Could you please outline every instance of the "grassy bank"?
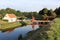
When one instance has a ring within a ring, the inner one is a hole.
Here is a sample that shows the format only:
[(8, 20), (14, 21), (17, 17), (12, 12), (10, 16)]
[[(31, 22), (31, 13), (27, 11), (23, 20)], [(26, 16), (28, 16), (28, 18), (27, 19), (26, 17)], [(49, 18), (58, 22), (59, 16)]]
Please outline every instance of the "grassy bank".
[(55, 22), (56, 21), (57, 22), (52, 25), (52, 28), (54, 32), (54, 34), (57, 39), (58, 40), (60, 40), (60, 18), (56, 18)]
[(25, 22), (27, 25), (31, 25), (33, 23), (31, 21), (27, 21)]
[[(26, 37), (21, 40), (60, 40), (60, 18), (56, 18), (55, 21), (55, 22), (52, 26), (48, 27), (50, 26), (47, 27), (44, 27), (40, 28), (37, 30), (29, 32)], [(49, 28), (49, 29), (48, 30), (48, 28)]]
[(22, 25), (22, 24), (18, 22), (13, 22), (15, 23), (8, 23), (0, 24), (0, 30), (7, 30), (8, 29), (15, 28)]
[(27, 22), (15, 22), (9, 23), (5, 21), (0, 20), (0, 30), (5, 30), (12, 29), (18, 27), (22, 25), (22, 26), (25, 25), (29, 25), (33, 23), (29, 21), (30, 22), (25, 21)]

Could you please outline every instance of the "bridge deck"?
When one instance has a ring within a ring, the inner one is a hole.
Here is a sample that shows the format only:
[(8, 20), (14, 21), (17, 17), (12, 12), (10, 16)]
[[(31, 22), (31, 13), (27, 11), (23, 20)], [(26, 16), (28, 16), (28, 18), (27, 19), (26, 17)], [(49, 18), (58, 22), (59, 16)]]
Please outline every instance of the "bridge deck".
[(49, 20), (34, 20), (34, 22), (52, 22)]

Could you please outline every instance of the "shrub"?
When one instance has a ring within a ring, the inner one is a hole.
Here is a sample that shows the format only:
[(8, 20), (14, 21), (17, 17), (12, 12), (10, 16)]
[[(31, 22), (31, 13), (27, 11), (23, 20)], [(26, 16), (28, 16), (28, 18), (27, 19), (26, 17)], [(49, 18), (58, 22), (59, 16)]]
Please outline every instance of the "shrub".
[(4, 20), (2, 21), (8, 22), (8, 20)]
[(23, 25), (21, 26), (26, 25), (28, 25), (26, 23), (22, 21), (23, 22), (19, 22)]

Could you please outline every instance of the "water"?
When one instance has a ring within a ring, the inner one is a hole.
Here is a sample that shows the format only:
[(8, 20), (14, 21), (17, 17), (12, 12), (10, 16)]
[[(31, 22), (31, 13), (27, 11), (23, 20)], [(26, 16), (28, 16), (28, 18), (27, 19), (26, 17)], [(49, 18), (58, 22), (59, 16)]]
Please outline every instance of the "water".
[[(16, 28), (12, 31), (10, 32), (6, 31), (8, 32), (4, 32), (0, 31), (0, 40), (18, 40), (19, 35), (22, 34), (23, 38), (26, 34), (27, 32), (28, 34), (28, 32), (33, 30), (32, 25), (26, 25), (28, 26), (18, 27), (20, 28)], [(40, 26), (36, 25), (34, 26), (34, 30), (38, 29), (39, 27)]]

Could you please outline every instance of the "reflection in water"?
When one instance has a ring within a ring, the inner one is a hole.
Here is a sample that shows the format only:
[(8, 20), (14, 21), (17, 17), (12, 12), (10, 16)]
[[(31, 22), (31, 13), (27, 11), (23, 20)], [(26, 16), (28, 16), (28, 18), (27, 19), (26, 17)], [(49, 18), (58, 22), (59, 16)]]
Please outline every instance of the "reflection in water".
[(3, 31), (1, 32), (11, 32), (15, 29), (12, 29)]
[(6, 31), (8, 32), (12, 32), (14, 30), (12, 29), (10, 30)]
[(21, 34), (20, 34), (18, 38), (18, 40), (22, 40), (23, 38)]
[(32, 28), (34, 31), (34, 26), (36, 25), (32, 24)]
[[(32, 25), (28, 25), (26, 26), (25, 26), (17, 28), (10, 30), (7, 32), (8, 31), (4, 32), (0, 31), (0, 40), (18, 40), (19, 35), (21, 34), (23, 38), (24, 37), (26, 36), (26, 33), (29, 33), (27, 32), (32, 31)], [(34, 26), (34, 30), (38, 29), (39, 27), (40, 26), (36, 25)]]

